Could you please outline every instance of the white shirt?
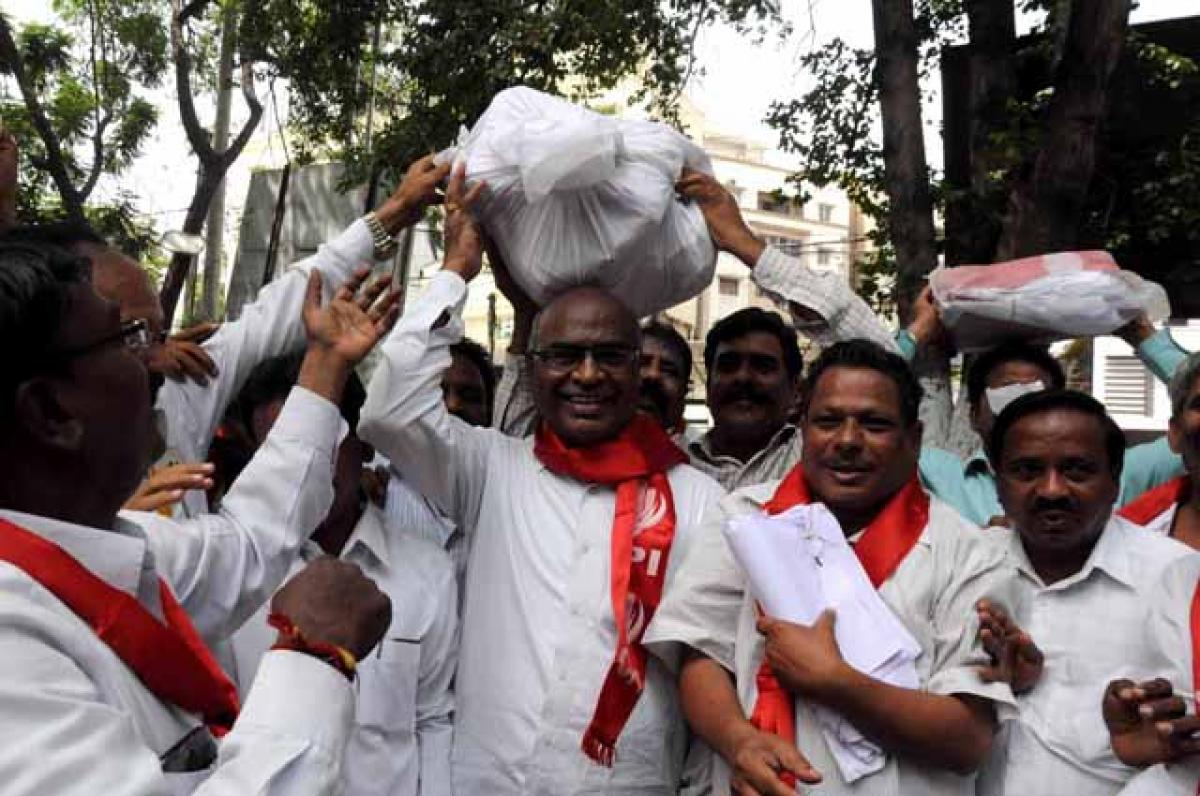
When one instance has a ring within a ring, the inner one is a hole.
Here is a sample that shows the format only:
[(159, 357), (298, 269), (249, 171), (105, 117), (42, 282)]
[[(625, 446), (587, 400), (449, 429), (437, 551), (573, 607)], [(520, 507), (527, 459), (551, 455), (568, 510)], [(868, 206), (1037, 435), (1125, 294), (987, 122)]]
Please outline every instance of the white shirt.
[(1016, 532), (997, 528), (985, 532), (1005, 540), (1012, 565), (1018, 573), (1015, 600), (1009, 607), (1015, 620), (1035, 640), (1045, 657), (1044, 672), (1032, 690), (1019, 697), (1017, 717), (1003, 726), (980, 776), (980, 796), (1084, 794), (1098, 796), (1117, 793), (1135, 772), (1115, 758), (1101, 711), (1102, 696), (1110, 680), (1126, 677), (1141, 682), (1155, 661), (1143, 635), (1151, 611), (1147, 596), (1169, 564), (1189, 555), (1189, 548), (1173, 540), (1157, 536), (1116, 516), (1110, 519), (1086, 564), (1077, 574), (1048, 586), (1043, 585), (1030, 563)]
[[(545, 469), (533, 454), (533, 438), (514, 439), (494, 430), (473, 427), (446, 413), (440, 387), (441, 373), (451, 362), (448, 347), (462, 337), (460, 313), (467, 287), (457, 275), (441, 270), (388, 338), (362, 413), (359, 434), (403, 470), (405, 478), (472, 535), (456, 692), (457, 710), (453, 759), (455, 792), (466, 795), (673, 794), (677, 790), (686, 734), (672, 675), (658, 661), (650, 661), (645, 688), (618, 741), (615, 767), (605, 769), (583, 754), (579, 746), (615, 653), (616, 637), (610, 590), (610, 541), (616, 490), (559, 477)], [(668, 563), (666, 589), (668, 595), (703, 514), (721, 495), (718, 485), (686, 465), (668, 471), (677, 517), (675, 539)], [(445, 312), (450, 321), (434, 329)]]
[[(451, 562), (436, 545), (398, 533), (379, 509), (369, 503), (338, 558), (357, 565), (391, 599), (393, 619), (380, 646), (357, 665), (357, 722), (345, 754), (342, 785), (345, 796), (440, 796), (450, 794), (450, 757), (453, 707), (452, 682), (456, 660), (457, 632), (456, 586)], [(276, 639), (276, 631), (268, 625), (266, 605), (232, 636), (239, 692), (245, 695), (264, 656)], [(291, 568), (292, 576), (325, 552), (311, 540)]]
[[(1005, 709), (1014, 702), (1007, 685), (982, 683), (975, 669), (987, 659), (976, 641), (977, 625), (974, 603), (983, 596), (1006, 597), (1013, 577), (1004, 564), (1003, 548), (986, 540), (948, 505), (932, 498), (928, 524), (913, 548), (878, 593), (923, 649), (915, 664), (923, 690), (938, 694), (979, 696)], [(745, 576), (730, 551), (721, 530), (730, 517), (760, 511), (776, 492), (778, 481), (736, 490), (710, 515), (684, 566), (675, 589), (664, 601), (647, 631), (646, 642), (653, 652), (675, 666), (684, 645), (700, 651), (734, 673), (741, 706), (749, 716), (757, 700), (756, 677), (764, 656), (764, 639), (756, 630), (755, 602), (746, 589)], [(814, 713), (802, 700), (797, 702), (797, 747), (825, 778), (817, 793), (864, 796), (963, 796), (974, 793), (974, 776), (963, 776), (891, 754), (882, 770), (848, 785), (843, 780)], [(714, 774), (714, 793), (727, 793), (728, 769), (720, 760)]]
[[(1189, 714), (1195, 714), (1196, 684), (1194, 680), (1194, 641), (1191, 630), (1191, 614), (1193, 598), (1200, 580), (1200, 555), (1188, 553), (1165, 568), (1153, 584), (1147, 584), (1148, 618), (1145, 643), (1149, 651), (1142, 669), (1129, 677), (1137, 682), (1163, 677), (1172, 683), (1175, 694), (1183, 698)], [(1191, 756), (1175, 763), (1154, 766), (1136, 775), (1120, 792), (1120, 796), (1195, 796), (1200, 786), (1200, 756)]]
[(465, 534), (454, 523), (427, 500), (393, 468), (391, 467), (384, 509), (389, 527), (400, 533), (429, 542), (444, 550), (450, 557), (458, 586), (459, 606), (461, 609), (468, 554), (468, 541)]
[[(300, 653), (273, 652), (266, 658), (233, 731), (223, 739), (216, 768), (189, 774), (163, 774), (159, 758), (199, 725), (199, 719), (159, 700), (85, 623), (51, 593), (15, 566), (0, 562), (0, 778), (5, 795), (147, 796), (151, 794), (321, 794), (333, 792), (354, 713), (353, 692), (347, 680), (328, 665)], [(326, 513), (332, 500), (333, 453), (341, 421), (335, 406), (299, 388), (289, 397), (269, 437), (229, 494), (222, 513), (180, 523), (151, 514), (124, 513), (111, 532), (10, 512), (0, 512), (5, 518), (59, 545), (104, 582), (137, 598), (152, 613), (162, 618), (157, 586), (159, 576), (166, 581), (206, 642), (225, 637), (276, 590), (307, 533)]]
[[(255, 302), (246, 306), (238, 320), (226, 322), (202, 345), (219, 370), (218, 376), (203, 387), (189, 379), (178, 381), (167, 379), (159, 390), (156, 406), (166, 418), (166, 452), (159, 464), (194, 463), (206, 460), (212, 438), (228, 406), (257, 366), (268, 359), (304, 349), (306, 339), (302, 311), (308, 276), (314, 268), (323, 274), (324, 300), (328, 300), (357, 268), (373, 264), (373, 238), (361, 218), (310, 257), (294, 265), (260, 292)], [(176, 511), (176, 516), (197, 516), (208, 511), (204, 492), (190, 489)]]

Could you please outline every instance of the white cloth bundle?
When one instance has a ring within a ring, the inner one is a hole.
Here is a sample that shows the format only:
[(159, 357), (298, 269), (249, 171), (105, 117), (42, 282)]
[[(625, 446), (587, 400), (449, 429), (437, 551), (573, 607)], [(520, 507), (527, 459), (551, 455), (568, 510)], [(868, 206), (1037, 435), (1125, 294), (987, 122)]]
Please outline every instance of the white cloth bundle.
[(1039, 344), (1070, 337), (1108, 334), (1145, 312), (1151, 321), (1163, 320), (1170, 313), (1169, 301), (1161, 286), (1118, 268), (1109, 253), (1101, 251), (1057, 253), (983, 266), (965, 266), (937, 269), (930, 278), (934, 299), (960, 350), (970, 352), (989, 348), (1006, 339), (1017, 339)]
[(464, 132), (456, 146), (442, 152), (438, 159), (465, 162), (468, 186), (484, 179), (489, 186), (480, 205), (479, 219), (505, 259), (516, 282), (540, 305), (569, 287), (590, 283), (607, 288), (641, 317), (694, 297), (711, 282), (717, 257), (700, 210), (677, 199), (673, 187), (685, 165), (712, 174), (711, 164), (702, 150), (681, 134), (661, 123), (613, 119), (528, 88), (517, 87), (500, 92), (470, 132)]
[[(751, 593), (770, 617), (811, 626), (828, 607), (836, 611), (835, 635), (841, 655), (852, 667), (874, 678), (904, 688), (917, 689), (920, 684), (915, 662), (922, 650), (916, 640), (882, 600), (846, 540), (840, 525), (823, 504), (799, 505), (779, 515), (751, 514), (733, 519), (724, 530), (733, 554), (747, 575)], [(828, 745), (847, 784), (882, 769), (886, 763), (886, 753), (841, 716), (818, 704), (814, 709)]]

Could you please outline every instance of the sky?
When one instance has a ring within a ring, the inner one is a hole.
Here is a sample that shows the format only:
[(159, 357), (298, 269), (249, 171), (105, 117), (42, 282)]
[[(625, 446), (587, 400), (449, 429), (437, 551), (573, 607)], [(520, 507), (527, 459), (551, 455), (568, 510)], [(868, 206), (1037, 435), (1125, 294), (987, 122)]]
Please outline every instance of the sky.
[[(772, 146), (777, 139), (762, 121), (771, 101), (798, 96), (808, 84), (798, 65), (801, 55), (839, 36), (853, 46), (870, 47), (873, 37), (870, 0), (782, 0), (781, 13), (794, 30), (786, 42), (773, 35), (759, 44), (724, 26), (703, 31), (697, 46), (697, 72), (686, 93), (714, 128)], [(190, 155), (170, 88), (160, 91), (161, 120), (137, 163), (121, 182), (142, 198), (141, 209), (154, 218), (161, 232), (179, 225), (195, 184), (194, 160)], [(227, 229), (234, 233), (252, 169), (281, 165), (284, 157), (278, 134), (279, 123), (269, 98), (265, 98), (266, 111), (257, 136), (228, 176)], [(1197, 14), (1196, 0), (1141, 0), (1131, 19), (1138, 22)], [(51, 18), (50, 0), (0, 0), (0, 6), (18, 22)], [(936, 167), (939, 151), (937, 104), (926, 109), (927, 138), (931, 160)], [(212, 118), (212, 102), (202, 100), (197, 107), (204, 122)], [(240, 98), (234, 98), (234, 129), (243, 116)], [(286, 119), (286, 95), (280, 91), (277, 97), (280, 115)]]

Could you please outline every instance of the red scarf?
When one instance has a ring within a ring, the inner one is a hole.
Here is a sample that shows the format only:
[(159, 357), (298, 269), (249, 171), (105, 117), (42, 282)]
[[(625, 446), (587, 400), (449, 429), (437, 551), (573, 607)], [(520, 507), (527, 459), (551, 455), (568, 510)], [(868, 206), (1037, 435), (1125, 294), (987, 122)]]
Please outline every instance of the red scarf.
[(158, 698), (189, 713), (199, 714), (218, 738), (228, 732), (240, 711), (236, 688), (216, 662), (167, 585), (160, 578), (159, 593), (166, 625), (159, 621), (131, 595), (104, 582), (58, 545), (0, 518), (0, 559), (16, 566), (56, 596), (94, 631)]
[(614, 762), (616, 741), (643, 691), (648, 658), (640, 641), (660, 602), (676, 523), (674, 504), (666, 470), (688, 460), (655, 421), (639, 412), (617, 438), (588, 448), (568, 448), (545, 423), (537, 431), (534, 452), (541, 463), (552, 472), (586, 482), (616, 487), (616, 503), (611, 535), (611, 600), (618, 636), (616, 655), (602, 686), (595, 711), (582, 740), (582, 751), (596, 762), (610, 767)]
[[(877, 589), (891, 576), (906, 557), (922, 534), (929, 520), (930, 499), (915, 476), (896, 493), (867, 527), (853, 549), (872, 585)], [(794, 699), (779, 683), (765, 661), (761, 664), (756, 677), (758, 696), (750, 719), (755, 727), (795, 743)], [(763, 508), (770, 515), (782, 513), (797, 505), (808, 505), (811, 500), (802, 465), (797, 464), (782, 481), (773, 497)], [(785, 774), (780, 777), (793, 788), (796, 784), (793, 775)]]
[(1190, 480), (1188, 475), (1184, 475), (1160, 485), (1144, 493), (1135, 500), (1127, 504), (1117, 512), (1119, 516), (1138, 525), (1147, 525), (1172, 507), (1182, 503), (1189, 492)]

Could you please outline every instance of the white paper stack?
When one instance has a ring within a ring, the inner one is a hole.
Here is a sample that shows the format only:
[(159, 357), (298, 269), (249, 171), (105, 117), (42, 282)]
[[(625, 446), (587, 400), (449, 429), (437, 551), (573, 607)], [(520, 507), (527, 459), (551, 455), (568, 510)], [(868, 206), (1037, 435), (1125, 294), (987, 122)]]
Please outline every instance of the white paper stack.
[[(825, 609), (836, 610), (835, 636), (842, 656), (857, 671), (899, 687), (915, 689), (920, 685), (915, 662), (921, 651), (916, 640), (879, 597), (836, 520), (823, 504), (797, 506), (779, 515), (751, 514), (733, 519), (724, 531), (733, 553), (747, 574), (751, 593), (770, 617), (811, 626)], [(840, 715), (819, 705), (813, 707), (842, 775), (848, 783), (883, 769), (887, 754)]]

